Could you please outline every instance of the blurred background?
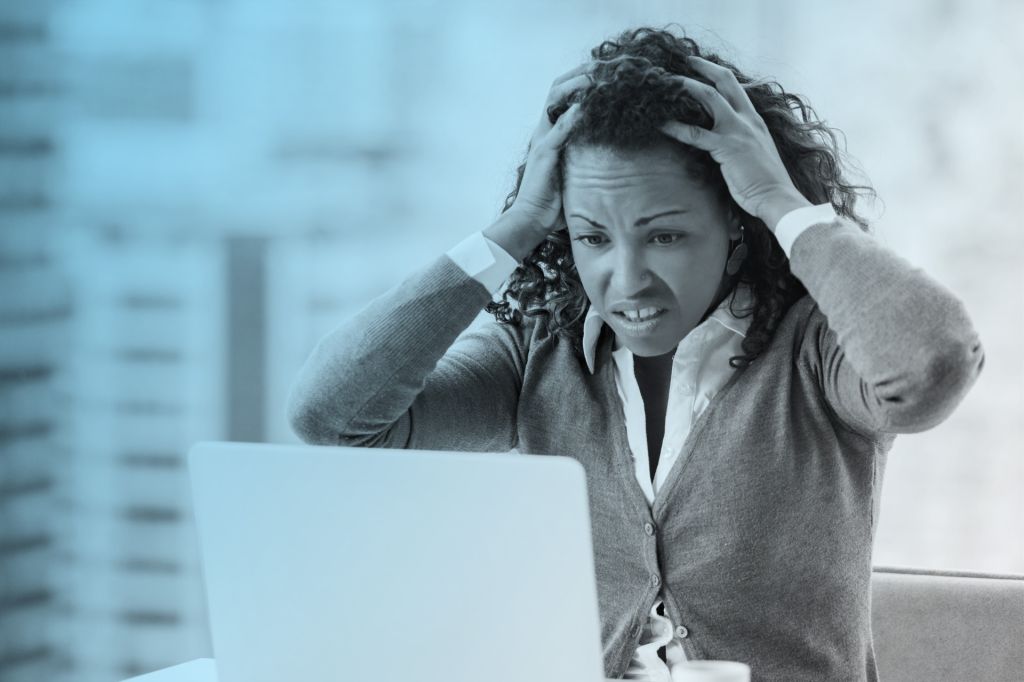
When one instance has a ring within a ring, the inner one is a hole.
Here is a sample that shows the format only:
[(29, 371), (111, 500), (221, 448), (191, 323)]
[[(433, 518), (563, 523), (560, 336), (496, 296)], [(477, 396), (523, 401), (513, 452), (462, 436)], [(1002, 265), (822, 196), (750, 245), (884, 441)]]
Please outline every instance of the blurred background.
[(898, 438), (889, 459), (875, 558), (877, 564), (1024, 574), (1024, 360), (1019, 348), (1024, 325), (1024, 233), (1017, 204), (1024, 189), (1024, 4), (1018, 0), (790, 1), (575, 0), (483, 3), (466, 0), (334, 2), (326, 0), (2, 0), (0, 18), (0, 680), (108, 682), (211, 653), (183, 453), (198, 439), (296, 442), (282, 415), (288, 383), (318, 338), (373, 296), (497, 216), (553, 78), (587, 58), (590, 47), (630, 26), (675, 23), (752, 74), (775, 77), (788, 89), (808, 96), (823, 119), (845, 132), (850, 153), (882, 197), (870, 212), (878, 239), (944, 283), (968, 305), (987, 352), (985, 371), (955, 415), (931, 432)]

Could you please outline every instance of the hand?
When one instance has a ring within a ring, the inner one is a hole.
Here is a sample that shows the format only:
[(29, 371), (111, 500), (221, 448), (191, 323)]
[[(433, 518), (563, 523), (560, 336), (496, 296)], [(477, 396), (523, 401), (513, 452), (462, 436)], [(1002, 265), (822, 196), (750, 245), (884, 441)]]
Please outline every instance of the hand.
[(552, 124), (547, 115), (549, 108), (563, 102), (573, 91), (587, 86), (592, 82), (588, 73), (592, 65), (586, 63), (571, 70), (556, 78), (549, 92), (540, 120), (531, 137), (525, 172), (516, 198), (513, 204), (506, 213), (515, 211), (518, 215), (533, 224), (538, 233), (538, 242), (557, 225), (562, 209), (562, 198), (554, 174), (561, 149), (579, 113), (579, 103), (574, 103)]
[(679, 141), (709, 152), (713, 159), (718, 163), (732, 197), (744, 211), (762, 220), (772, 232), (783, 215), (792, 209), (811, 205), (794, 185), (782, 161), (777, 148), (765, 123), (730, 69), (698, 57), (689, 57), (689, 64), (713, 83), (714, 87), (692, 78), (676, 76), (686, 86), (686, 91), (703, 104), (714, 120), (713, 128), (708, 130), (698, 126), (672, 121), (662, 126), (661, 131)]

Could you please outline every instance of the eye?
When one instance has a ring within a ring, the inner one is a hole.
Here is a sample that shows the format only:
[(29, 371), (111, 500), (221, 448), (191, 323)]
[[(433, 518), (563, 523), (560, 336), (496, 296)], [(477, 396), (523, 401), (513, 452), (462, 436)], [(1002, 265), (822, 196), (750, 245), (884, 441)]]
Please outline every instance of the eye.
[(683, 238), (684, 235), (677, 233), (660, 233), (652, 237), (653, 242), (660, 245), (670, 245)]
[(574, 240), (588, 246), (598, 246), (604, 243), (606, 240), (603, 235), (595, 234), (584, 234), (576, 236)]

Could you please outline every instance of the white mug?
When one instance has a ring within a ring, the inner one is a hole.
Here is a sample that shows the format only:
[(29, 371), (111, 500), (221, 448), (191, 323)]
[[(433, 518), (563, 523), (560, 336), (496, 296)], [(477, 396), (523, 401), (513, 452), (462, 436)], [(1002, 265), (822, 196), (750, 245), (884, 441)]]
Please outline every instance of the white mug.
[(750, 682), (750, 668), (746, 664), (728, 661), (690, 661), (673, 666), (672, 675), (673, 682)]

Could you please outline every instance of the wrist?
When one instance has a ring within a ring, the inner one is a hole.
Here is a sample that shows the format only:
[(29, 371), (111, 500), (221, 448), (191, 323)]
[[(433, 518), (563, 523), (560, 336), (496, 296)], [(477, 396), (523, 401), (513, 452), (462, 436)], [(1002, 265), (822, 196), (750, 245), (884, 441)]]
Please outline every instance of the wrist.
[(812, 206), (810, 202), (797, 191), (781, 194), (770, 199), (759, 213), (757, 217), (761, 219), (770, 230), (774, 233), (781, 219), (790, 212), (797, 209)]
[(501, 214), (492, 224), (483, 230), (482, 234), (502, 248), (518, 262), (522, 262), (544, 239), (547, 232), (529, 218), (510, 209)]

